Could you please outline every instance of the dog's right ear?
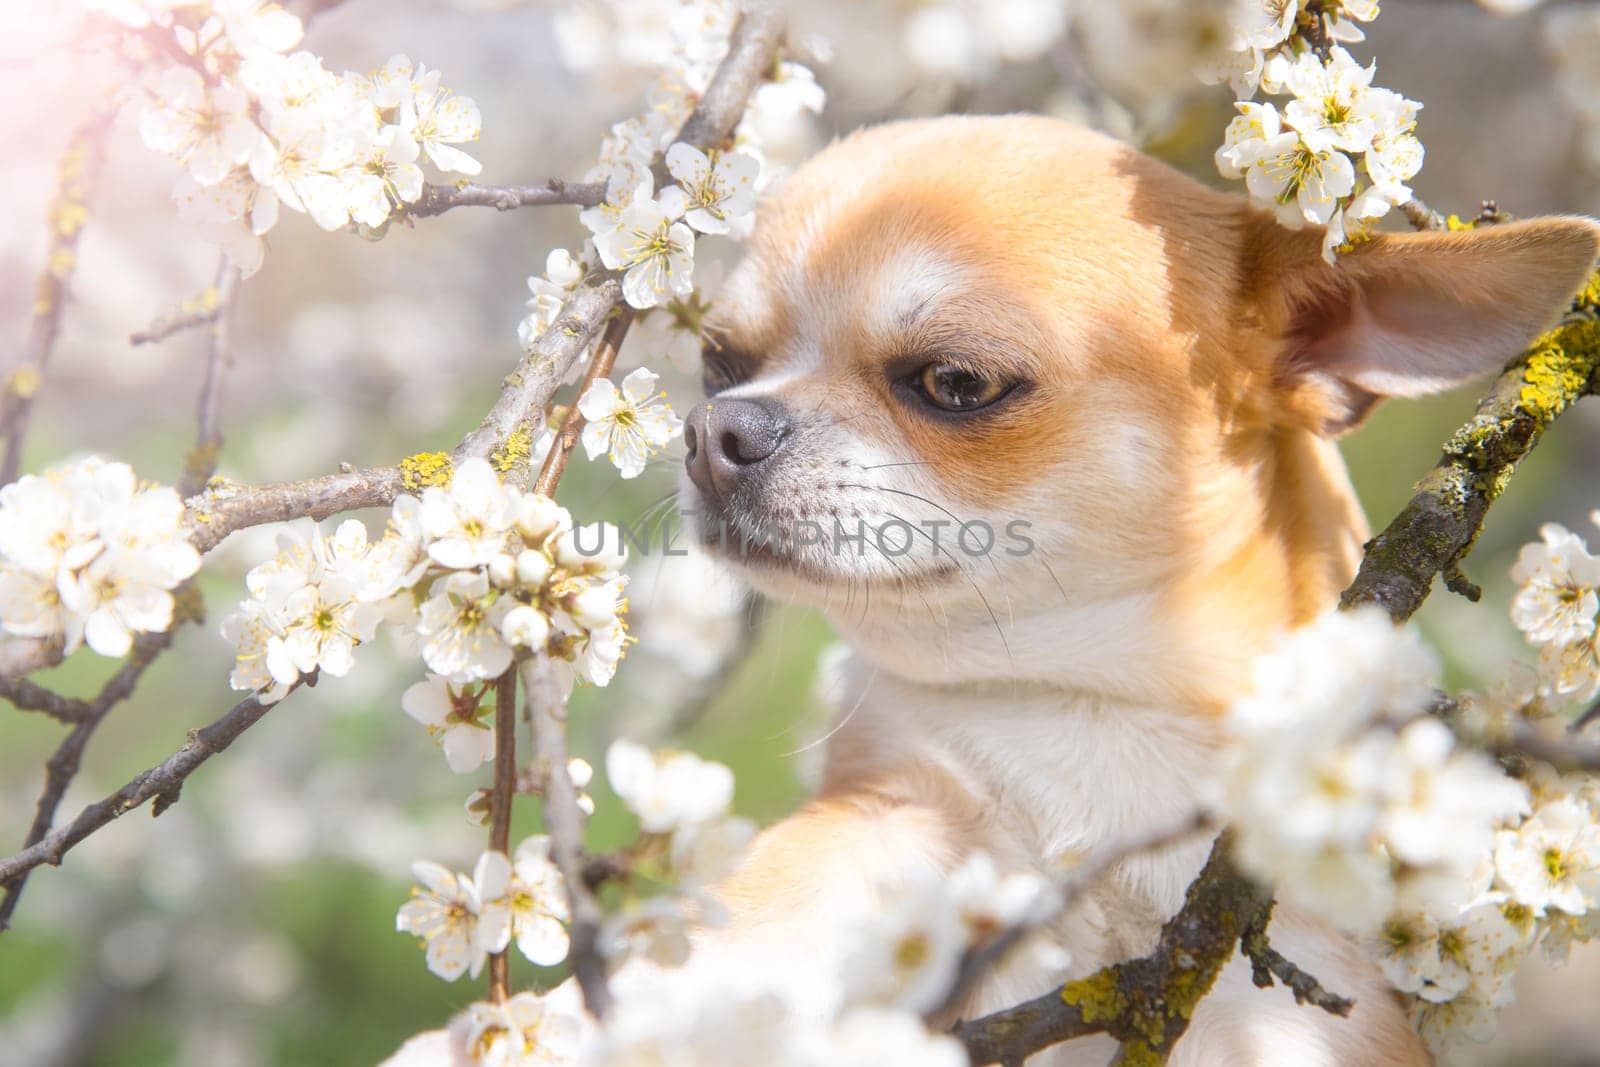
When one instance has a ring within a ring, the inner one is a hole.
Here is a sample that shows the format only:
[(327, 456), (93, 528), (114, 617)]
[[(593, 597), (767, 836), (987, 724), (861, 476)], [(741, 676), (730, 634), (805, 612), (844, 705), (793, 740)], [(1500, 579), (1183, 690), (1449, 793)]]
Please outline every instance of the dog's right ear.
[(1446, 390), (1506, 364), (1560, 317), (1593, 270), (1600, 251), (1600, 225), (1581, 217), (1553, 217), (1494, 225), (1466, 231), (1374, 235), (1328, 264), (1321, 258), (1322, 229), (1285, 230), (1266, 214), (1251, 211), (1245, 233), (1247, 285), (1260, 323), (1277, 349), (1273, 369), (1274, 407), (1282, 416), (1333, 437), (1356, 427), (1383, 397), (1418, 396)]

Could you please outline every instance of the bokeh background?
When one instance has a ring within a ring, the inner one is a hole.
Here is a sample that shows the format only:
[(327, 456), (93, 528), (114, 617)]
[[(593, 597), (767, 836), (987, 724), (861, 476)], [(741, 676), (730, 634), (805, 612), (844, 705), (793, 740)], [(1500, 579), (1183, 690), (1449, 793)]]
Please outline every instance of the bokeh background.
[[(369, 1064), (470, 1001), (476, 985), (439, 983), (392, 921), (418, 857), (468, 868), (483, 842), (461, 807), (477, 780), (455, 776), (397, 699), (421, 670), (381, 646), (363, 651), (357, 670), (291, 699), (188, 783), (181, 802), (154, 821), (141, 809), (77, 848), (62, 868), (35, 872), (11, 930), (0, 936), (0, 1063), (71, 1065)], [(476, 421), (519, 354), (515, 325), (547, 250), (582, 239), (573, 210), (459, 210), (370, 242), (290, 216), (272, 235), (264, 269), (243, 285), (236, 324), (236, 364), (226, 392), (222, 473), (248, 482), (294, 478), (450, 446)], [(794, 38), (830, 95), (824, 115), (772, 134), (779, 166), (862, 124), (904, 115), (1038, 109), (1104, 127), (1216, 184), (1210, 157), (1229, 115), (1227, 92), (1200, 88), (1187, 72), (1215, 29), (1196, 5), (1170, 0), (998, 0), (930, 5), (907, 0), (820, 0), (793, 5)], [(1600, 211), (1600, 10), (1558, 3), (1510, 15), (1460, 0), (1389, 0), (1357, 56), (1379, 58), (1378, 82), (1426, 103), (1419, 131), (1429, 155), (1415, 188), (1432, 206), (1469, 215), (1488, 197), (1513, 214)], [(734, 766), (739, 811), (769, 822), (800, 802), (826, 721), (817, 665), (830, 641), (826, 625), (805, 611), (750, 604), (695, 562), (655, 556), (637, 562), (632, 602), (639, 641), (612, 688), (578, 695), (573, 748), (599, 766), (606, 741), (619, 734), (680, 744)], [(304, 43), (335, 69), (372, 70), (398, 51), (444, 71), (445, 82), (482, 105), (484, 181), (510, 183), (584, 172), (607, 125), (640, 109), (646, 79), (638, 62), (664, 48), (665, 0), (560, 5), (499, 0), (350, 0), (317, 16)], [(205, 339), (197, 332), (134, 348), (127, 335), (210, 284), (217, 254), (179, 221), (169, 196), (175, 168), (143, 147), (125, 113), (93, 194), (74, 299), (36, 415), (25, 471), (90, 450), (127, 460), (145, 477), (175, 481), (189, 439)], [(5, 144), (5, 210), (0, 215), (0, 318), (10, 353), (23, 347), (56, 160), (74, 125), (116, 90), (116, 66), (76, 45), (77, 13), (55, 0), (3, 0), (0, 12), (0, 144)], [(1523, 649), (1505, 617), (1510, 560), (1545, 520), (1585, 529), (1600, 498), (1600, 402), (1563, 419), (1497, 504), (1467, 569), (1487, 590), (1479, 606), (1439, 592), (1421, 617), (1457, 685), (1485, 685)], [(214, 625), (241, 594), (243, 570), (273, 553), (271, 530), (235, 535), (201, 576), (212, 621), (185, 629), (170, 653), (97, 733), (62, 812), (68, 815), (167, 754), (231, 703), (228, 651)], [(1531, 965), (1483, 1063), (1600, 1063), (1593, 1008), (1600, 963), (1582, 954), (1557, 978)], [(1467, 392), (1386, 408), (1345, 445), (1369, 514), (1382, 525), (1474, 402)], [(0, 853), (21, 842), (59, 725), (0, 706)], [(669, 508), (678, 461), (672, 453), (632, 483), (577, 459), (561, 493), (576, 514), (628, 521)], [(91, 693), (114, 665), (83, 652), (41, 680), (70, 693)], [(597, 781), (594, 846), (624, 841), (632, 830)], [(682, 411), (697, 397), (694, 378), (668, 373), (664, 384)], [(737, 254), (730, 244), (705, 241), (701, 263)]]

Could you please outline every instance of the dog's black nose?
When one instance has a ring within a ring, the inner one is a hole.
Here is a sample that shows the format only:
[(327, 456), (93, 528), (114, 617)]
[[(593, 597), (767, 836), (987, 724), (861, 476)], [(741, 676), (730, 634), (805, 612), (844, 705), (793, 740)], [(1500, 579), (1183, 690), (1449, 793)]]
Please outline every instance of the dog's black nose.
[(729, 495), (739, 482), (777, 452), (789, 430), (789, 423), (782, 407), (771, 401), (756, 399), (713, 399), (699, 404), (689, 415), (685, 423), (686, 465), (691, 480), (701, 491), (720, 496)]

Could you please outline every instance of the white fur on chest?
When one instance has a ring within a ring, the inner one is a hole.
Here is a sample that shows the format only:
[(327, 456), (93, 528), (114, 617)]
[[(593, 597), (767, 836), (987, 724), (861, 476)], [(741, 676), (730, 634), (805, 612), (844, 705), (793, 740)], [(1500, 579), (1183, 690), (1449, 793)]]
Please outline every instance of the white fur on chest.
[[(1024, 867), (1059, 876), (1092, 858), (1181, 826), (1195, 815), (1217, 758), (1209, 722), (1196, 717), (1042, 686), (950, 688), (919, 685), (867, 669), (855, 675), (857, 690), (843, 705), (846, 715), (832, 746), (848, 764), (841, 766), (830, 752), (830, 773), (850, 777), (917, 763), (941, 768), (970, 795), (980, 819), (977, 844), (1004, 866)], [(1166, 916), (1175, 911), (1206, 853), (1206, 842), (1197, 838), (1182, 846), (1132, 858), (1120, 865), (1110, 881), (1128, 915)]]

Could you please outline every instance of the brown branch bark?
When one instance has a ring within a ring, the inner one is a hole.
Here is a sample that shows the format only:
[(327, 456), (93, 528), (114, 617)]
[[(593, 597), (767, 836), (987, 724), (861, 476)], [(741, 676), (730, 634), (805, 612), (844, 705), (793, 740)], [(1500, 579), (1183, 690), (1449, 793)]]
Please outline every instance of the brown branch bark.
[[(517, 671), (513, 665), (495, 683), (495, 739), (493, 787), (491, 793), (491, 820), (489, 848), (509, 856), (512, 810), (517, 776), (516, 765), (516, 702), (518, 678)], [(490, 956), (488, 980), (490, 999), (498, 1004), (509, 997), (509, 946)]]
[(1145, 957), (1113, 965), (1031, 1001), (957, 1026), (954, 1032), (966, 1047), (972, 1064), (1021, 1064), (1033, 1053), (1063, 1041), (1100, 1032), (1112, 1036), (1121, 1045), (1113, 1063), (1163, 1063), (1187, 1028), (1194, 1009), (1234, 953), (1247, 925), (1270, 906), (1271, 895), (1238, 873), (1228, 857), (1228, 837), (1220, 835), (1204, 868), (1188, 889), (1183, 907), (1163, 928), (1156, 951)]
[(217, 317), (220, 308), (219, 291), (215, 284), (196, 296), (184, 301), (143, 328), (130, 334), (128, 338), (130, 345), (138, 346), (160, 342), (181, 332), (212, 323)]
[(1270, 988), (1276, 980), (1290, 989), (1298, 1004), (1311, 1004), (1335, 1015), (1347, 1018), (1355, 1005), (1354, 1000), (1328, 992), (1316, 978), (1286, 958), (1271, 945), (1268, 933), (1273, 904), (1269, 901), (1267, 907), (1257, 912), (1246, 926), (1241, 938), (1241, 949), (1252, 964), (1252, 980), (1258, 988)]
[(69, 825), (48, 834), (15, 855), (0, 860), (0, 882), (15, 879), (42, 864), (57, 865), (68, 850), (115, 819), (153, 799), (157, 816), (177, 800), (184, 782), (199, 766), (231, 745), (243, 732), (262, 718), (276, 704), (262, 704), (254, 694), (241, 701), (217, 720), (191, 733), (188, 743), (166, 760), (140, 774), (111, 795), (83, 809)]
[[(126, 661), (74, 721), (74, 727), (45, 764), (45, 780), (22, 852), (14, 860), (40, 847), (50, 839), (56, 815), (68, 787), (79, 771), (83, 754), (95, 730), (114, 707), (131, 695), (146, 670), (173, 641), (173, 629), (160, 633), (140, 635)], [(0, 863), (0, 884), (5, 890), (4, 900), (0, 902), (0, 932), (8, 927), (25, 885), (28, 871), (37, 861), (12, 871), (9, 860)], [(174, 628), (194, 613), (182, 609), (190, 599), (180, 590), (179, 613), (174, 622)], [(60, 855), (47, 849), (43, 854), (47, 862), (57, 862)]]
[(0, 678), (0, 696), (9, 701), (20, 710), (41, 712), (65, 724), (75, 724), (92, 713), (92, 705), (84, 700), (62, 696), (25, 678)]
[(1473, 418), (1446, 442), (1440, 459), (1393, 521), (1368, 543), (1357, 578), (1341, 597), (1341, 607), (1377, 603), (1399, 622), (1409, 618), (1427, 598), (1435, 576), (1443, 574), (1451, 589), (1476, 600), (1476, 588), (1460, 574), (1460, 562), (1475, 543), (1489, 508), (1520, 463), (1535, 446), (1551, 423), (1585, 394), (1596, 388), (1600, 365), (1600, 308), (1579, 302), (1567, 322), (1540, 340), (1497, 378), (1479, 404)]
[[(534, 491), (551, 497), (564, 473), (569, 459), (581, 436), (586, 419), (574, 403), (554, 440), (534, 484)], [(577, 394), (580, 398), (597, 379), (608, 375), (614, 365), (617, 354), (634, 317), (633, 309), (624, 305), (618, 309), (605, 331), (600, 344), (579, 386)]]

